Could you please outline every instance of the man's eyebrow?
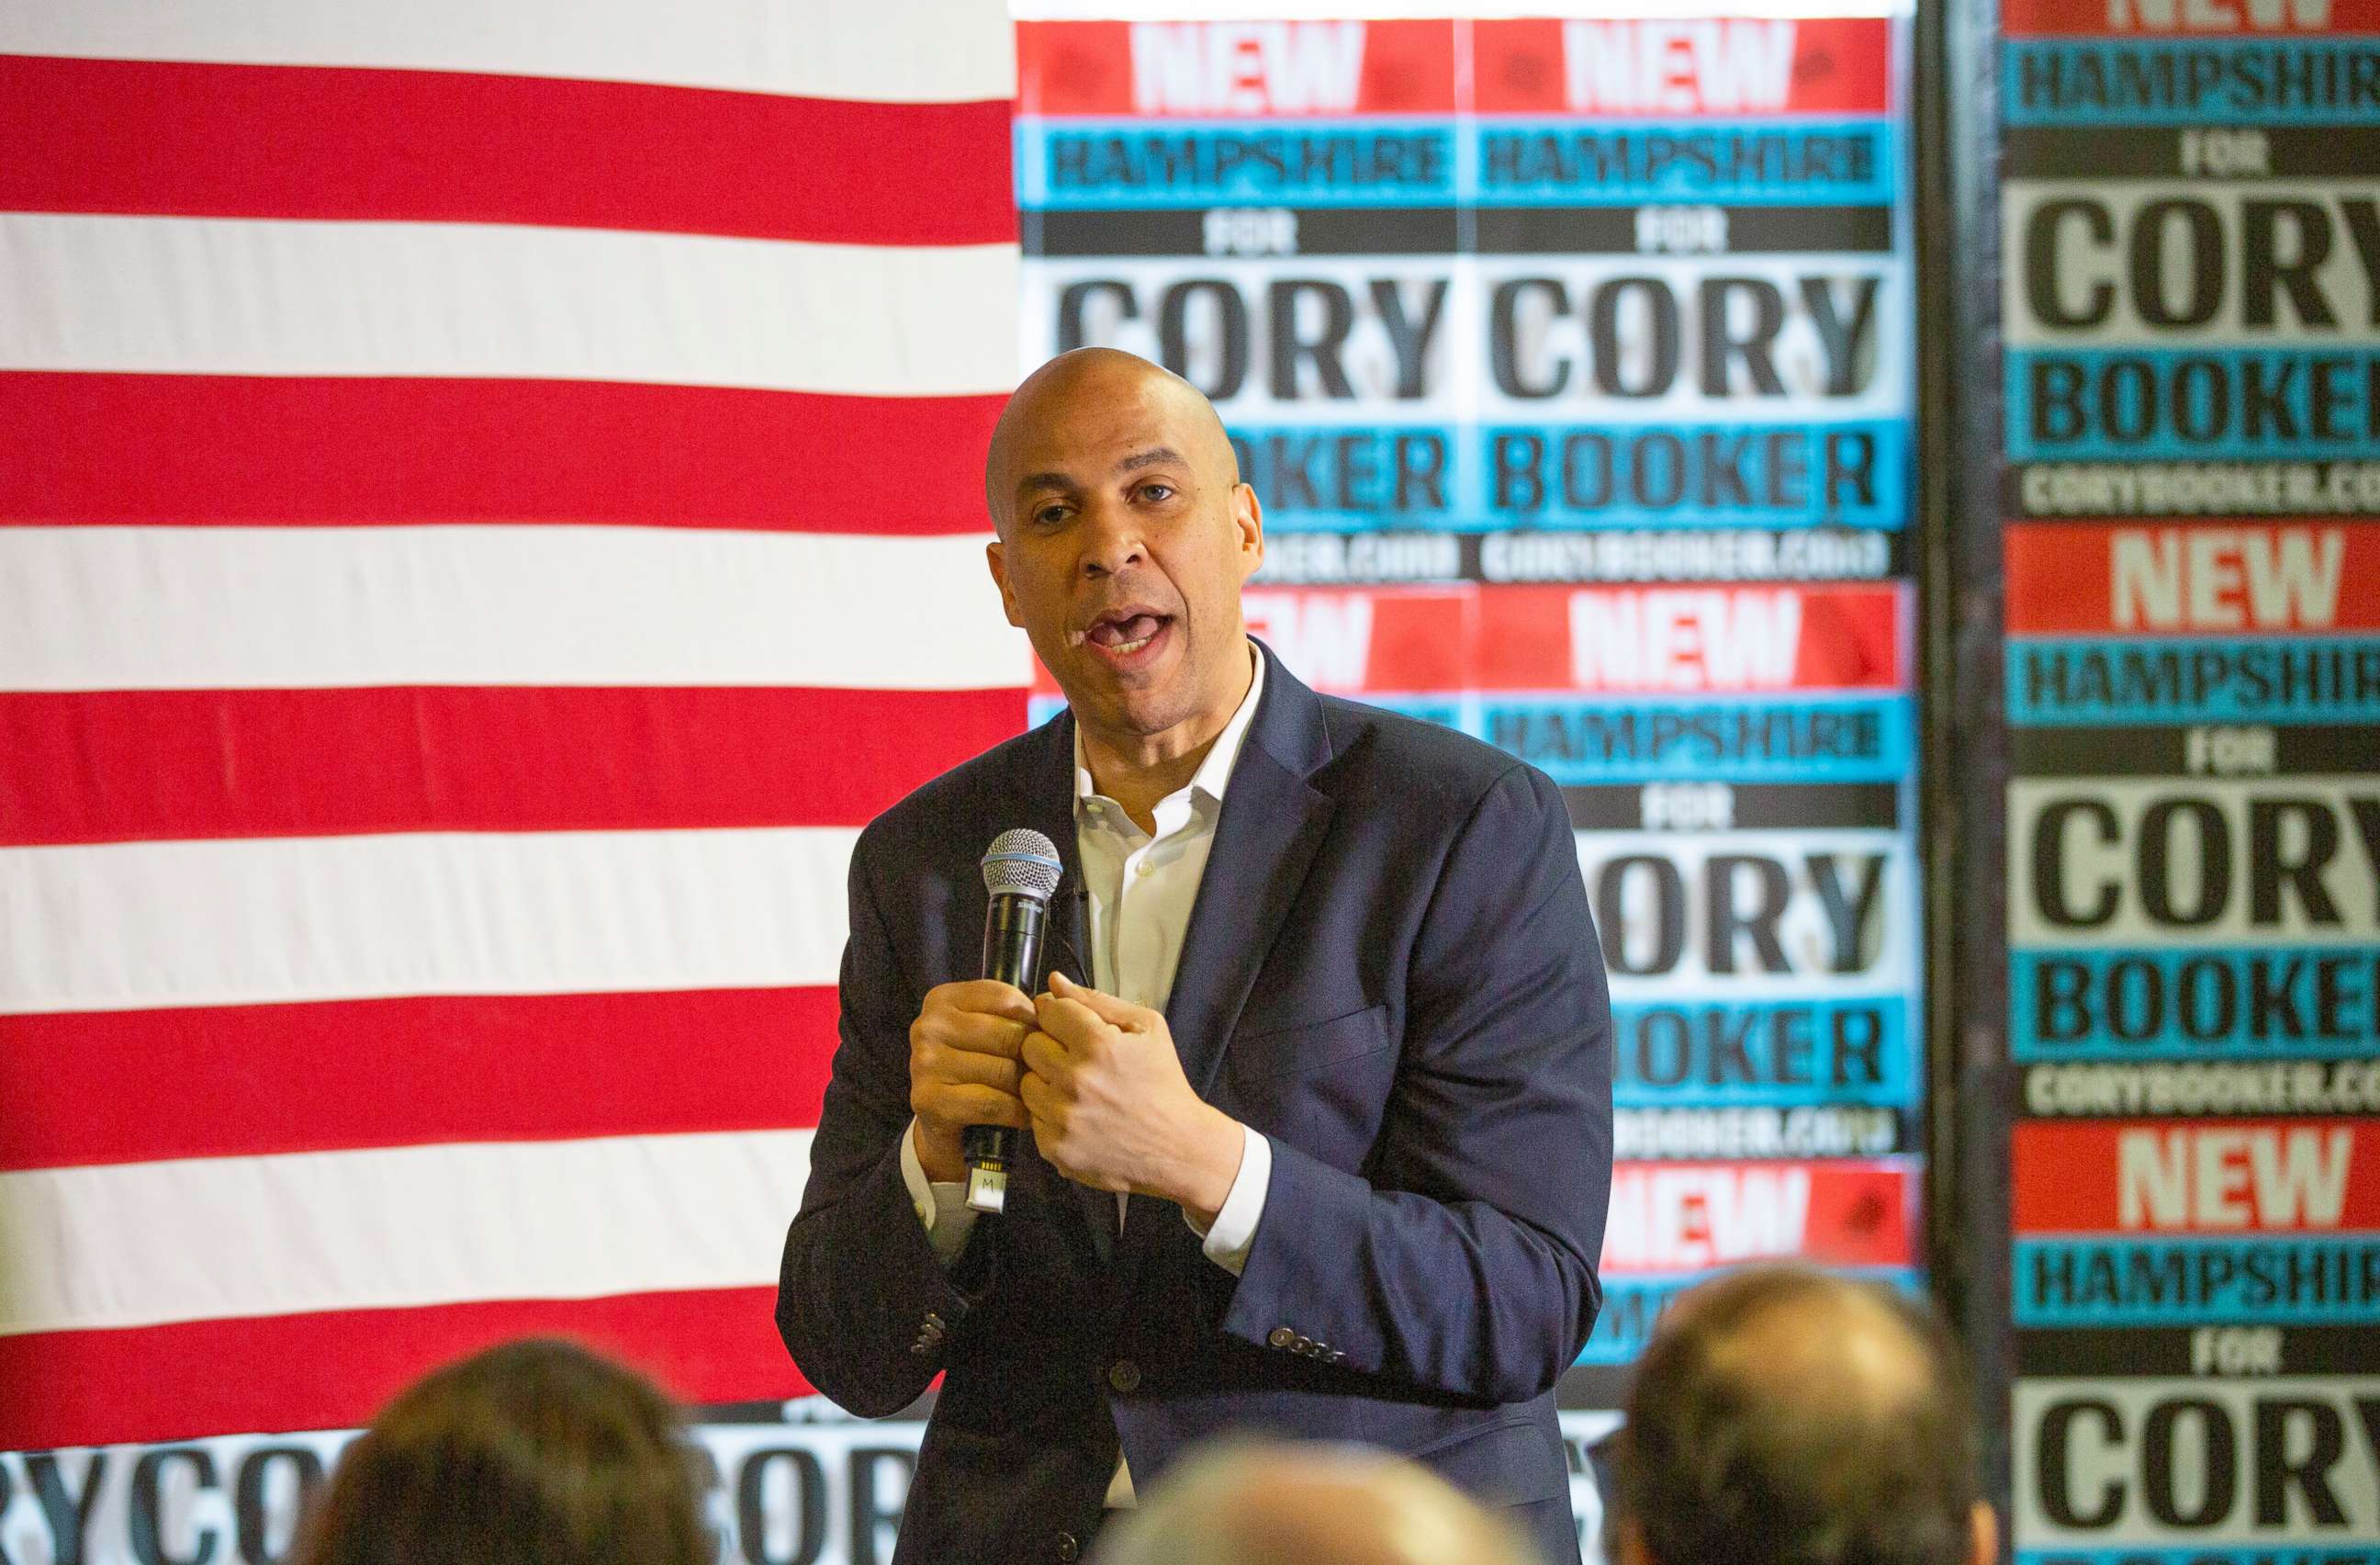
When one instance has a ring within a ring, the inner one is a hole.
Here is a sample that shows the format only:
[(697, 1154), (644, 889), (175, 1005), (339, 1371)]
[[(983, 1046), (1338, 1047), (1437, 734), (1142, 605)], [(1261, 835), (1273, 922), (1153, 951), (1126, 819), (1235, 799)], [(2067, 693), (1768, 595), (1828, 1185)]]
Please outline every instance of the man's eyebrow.
[(1073, 478), (1066, 473), (1055, 471), (1044, 471), (1026, 475), (1017, 481), (1014, 492), (1020, 495), (1039, 489), (1070, 490), (1075, 486)]
[(1151, 466), (1170, 463), (1180, 465), (1185, 463), (1185, 458), (1171, 447), (1159, 446), (1139, 452), (1122, 459), (1112, 471), (1119, 474), (1136, 471)]

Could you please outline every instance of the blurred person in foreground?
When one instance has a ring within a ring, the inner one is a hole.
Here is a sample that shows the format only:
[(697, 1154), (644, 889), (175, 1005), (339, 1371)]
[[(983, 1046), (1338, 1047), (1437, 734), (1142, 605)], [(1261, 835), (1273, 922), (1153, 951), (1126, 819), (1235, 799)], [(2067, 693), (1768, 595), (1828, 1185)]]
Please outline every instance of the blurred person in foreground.
[(645, 1377), (568, 1342), (534, 1339), (499, 1346), (431, 1373), (400, 1394), (343, 1453), (322, 1500), (303, 1529), (296, 1565), (480, 1565), (534, 1561), (540, 1565), (713, 1565), (717, 1544), (702, 1521), (700, 1491), (678, 1407)]
[(1225, 1444), (1186, 1459), (1156, 1488), (1148, 1502), (1103, 1534), (1092, 1557), (1097, 1565), (1537, 1565), (1526, 1541), (1505, 1519), (1483, 1507), (1417, 1463), (1359, 1446)]
[[(1262, 511), (1213, 406), (1184, 380), (1130, 354), (1086, 348), (1028, 376), (999, 420), (987, 464), (991, 589), (1067, 695), (1067, 711), (926, 784), (869, 825), (853, 850), (839, 1046), (784, 1252), (776, 1321), (810, 1384), (856, 1412), (898, 1412), (944, 1373), (901, 1525), (902, 1565), (1075, 1559), (1099, 1526), (1193, 1444), (1224, 1432), (1366, 1443), (1410, 1453), (1458, 1486), (1508, 1507), (1550, 1559), (1574, 1559), (1577, 1543), (1552, 1389), (1592, 1330), (1610, 1170), (1611, 1028), (1603, 966), (1562, 795), (1540, 771), (1458, 731), (1314, 692), (1246, 633), (1240, 592), (1265, 556)], [(1063, 862), (1045, 993), (980, 980), (986, 844), (1011, 827), (1041, 832)], [(1001, 1216), (979, 1217), (964, 1204), (963, 1130), (971, 1123), (1024, 1130)]]
[(1613, 1437), (1617, 1565), (1993, 1565), (1998, 1553), (1997, 1517), (1980, 1496), (1972, 1402), (1956, 1347), (1933, 1312), (1890, 1290), (1793, 1265), (1738, 1270), (1687, 1292), (1670, 1307), (1637, 1368), (1622, 1429)]

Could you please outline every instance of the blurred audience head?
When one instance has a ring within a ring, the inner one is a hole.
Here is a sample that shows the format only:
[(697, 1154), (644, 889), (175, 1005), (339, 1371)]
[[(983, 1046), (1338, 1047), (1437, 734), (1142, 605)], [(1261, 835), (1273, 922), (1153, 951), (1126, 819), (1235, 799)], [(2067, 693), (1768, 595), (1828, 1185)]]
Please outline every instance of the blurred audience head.
[(1971, 1402), (1956, 1348), (1934, 1314), (1888, 1290), (1795, 1265), (1742, 1269), (1691, 1290), (1670, 1306), (1639, 1365), (1623, 1427), (1614, 1441), (1618, 1565), (1990, 1565), (1997, 1556), (1997, 1522), (1980, 1497)]
[(1101, 1565), (1536, 1565), (1528, 1545), (1506, 1522), (1417, 1463), (1354, 1446), (1266, 1443), (1223, 1445), (1189, 1458), (1148, 1494), (1139, 1509), (1118, 1516), (1101, 1535), (1091, 1558)]
[(565, 1341), (523, 1340), (492, 1349), (431, 1374), (399, 1395), (345, 1452), (305, 1533), (301, 1565), (482, 1565), (486, 1562), (537, 1561), (541, 1565), (709, 1565), (716, 1548), (702, 1518), (695, 1472), (676, 1406), (645, 1377)]

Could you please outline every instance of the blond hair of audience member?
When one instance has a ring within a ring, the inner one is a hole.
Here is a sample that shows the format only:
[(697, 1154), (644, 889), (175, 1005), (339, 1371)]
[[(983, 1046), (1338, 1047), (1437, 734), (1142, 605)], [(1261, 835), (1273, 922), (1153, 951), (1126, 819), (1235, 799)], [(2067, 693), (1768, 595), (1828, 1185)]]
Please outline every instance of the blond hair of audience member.
[(1515, 1528), (1416, 1462), (1360, 1447), (1309, 1443), (1230, 1443), (1190, 1457), (1159, 1484), (1140, 1509), (1118, 1515), (1100, 1537), (1090, 1558), (1099, 1565), (1535, 1565), (1536, 1558)]
[(1792, 1265), (1742, 1269), (1690, 1290), (1670, 1306), (1639, 1363), (1622, 1429), (1613, 1441), (1619, 1565), (1993, 1565), (1998, 1545), (1996, 1516), (1980, 1497), (1972, 1402), (1956, 1347), (1935, 1314), (1888, 1290)]
[(542, 1565), (710, 1565), (716, 1547), (702, 1521), (694, 1466), (677, 1406), (645, 1377), (566, 1341), (534, 1339), (504, 1344), (433, 1372), (400, 1394), (343, 1455), (298, 1550), (299, 1565), (461, 1565), (534, 1560)]

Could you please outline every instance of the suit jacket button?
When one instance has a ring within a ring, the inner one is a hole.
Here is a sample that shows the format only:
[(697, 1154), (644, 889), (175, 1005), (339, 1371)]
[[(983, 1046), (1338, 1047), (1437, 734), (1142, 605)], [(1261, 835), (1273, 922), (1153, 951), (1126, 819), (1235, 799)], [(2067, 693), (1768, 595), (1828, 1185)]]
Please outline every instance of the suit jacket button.
[(1314, 1348), (1313, 1339), (1303, 1335), (1294, 1336), (1293, 1346), (1294, 1351), (1301, 1354), (1310, 1354)]
[(1108, 1371), (1108, 1379), (1112, 1389), (1121, 1394), (1129, 1394), (1135, 1390), (1140, 1382), (1140, 1372), (1133, 1361), (1126, 1359), (1116, 1362)]
[(1070, 1565), (1078, 1559), (1080, 1552), (1080, 1543), (1074, 1534), (1062, 1532), (1057, 1534), (1056, 1550), (1058, 1559), (1065, 1565)]
[(1344, 1363), (1347, 1356), (1343, 1351), (1333, 1350), (1328, 1354), (1327, 1363), (1336, 1365)]
[(1289, 1327), (1282, 1326), (1274, 1327), (1269, 1334), (1267, 1339), (1271, 1346), (1277, 1349), (1284, 1349), (1292, 1347), (1296, 1340), (1296, 1335)]

